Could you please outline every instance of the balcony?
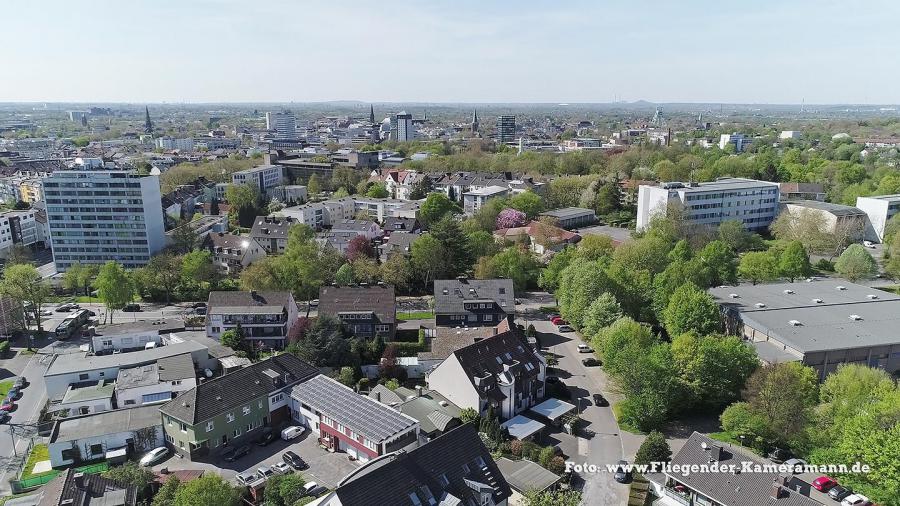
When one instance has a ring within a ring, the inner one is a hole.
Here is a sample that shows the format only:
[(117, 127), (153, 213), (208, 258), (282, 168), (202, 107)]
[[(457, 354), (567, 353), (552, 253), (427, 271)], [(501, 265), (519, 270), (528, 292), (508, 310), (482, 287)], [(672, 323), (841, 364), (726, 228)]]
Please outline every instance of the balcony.
[(673, 488), (667, 486), (663, 488), (664, 495), (685, 506), (691, 506), (691, 501), (690, 494), (686, 492), (681, 492), (677, 491)]

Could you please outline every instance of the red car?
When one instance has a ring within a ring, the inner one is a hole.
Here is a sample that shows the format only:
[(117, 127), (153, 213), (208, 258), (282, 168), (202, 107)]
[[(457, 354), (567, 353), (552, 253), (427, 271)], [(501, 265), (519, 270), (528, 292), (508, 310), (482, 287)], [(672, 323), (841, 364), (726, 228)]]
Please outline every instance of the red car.
[(551, 314), (548, 316), (548, 320), (552, 322), (554, 319), (562, 317), (560, 315), (556, 314)]
[(13, 400), (7, 398), (3, 400), (2, 404), (0, 404), (0, 411), (3, 411), (8, 412), (13, 410), (15, 405)]
[(558, 325), (560, 323), (557, 323), (563, 321), (563, 318), (559, 316), (555, 316), (550, 320), (554, 325)]
[(812, 481), (812, 486), (817, 490), (822, 492), (826, 492), (839, 484), (832, 478), (827, 476), (821, 476)]

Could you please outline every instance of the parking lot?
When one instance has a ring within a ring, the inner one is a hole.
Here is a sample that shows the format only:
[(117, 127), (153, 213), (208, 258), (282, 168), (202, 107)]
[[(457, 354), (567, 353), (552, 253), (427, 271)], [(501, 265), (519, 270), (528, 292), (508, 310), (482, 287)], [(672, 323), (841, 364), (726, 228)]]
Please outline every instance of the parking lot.
[(315, 434), (308, 431), (301, 436), (291, 441), (276, 440), (267, 446), (261, 447), (250, 442), (251, 450), (249, 454), (233, 462), (227, 462), (219, 458), (201, 462), (192, 462), (175, 456), (170, 457), (152, 467), (156, 471), (165, 468), (171, 471), (184, 469), (203, 470), (217, 474), (235, 483), (236, 474), (255, 471), (259, 468), (283, 461), (282, 456), (288, 449), (300, 456), (308, 465), (308, 469), (301, 471), (307, 482), (314, 481), (325, 488), (333, 489), (341, 479), (358, 467), (357, 463), (349, 460), (348, 455), (344, 453), (331, 453), (319, 447)]

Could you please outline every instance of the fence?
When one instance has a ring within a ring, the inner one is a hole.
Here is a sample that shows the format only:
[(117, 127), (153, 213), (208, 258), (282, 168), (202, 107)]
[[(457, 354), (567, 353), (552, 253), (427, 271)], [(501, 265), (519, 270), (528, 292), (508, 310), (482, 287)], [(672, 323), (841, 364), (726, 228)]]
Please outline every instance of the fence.
[[(10, 484), (12, 489), (13, 494), (18, 494), (41, 486), (51, 481), (59, 475), (62, 471), (58, 470), (54, 470), (50, 472), (36, 477), (20, 480), (10, 480)], [(89, 474), (96, 474), (104, 472), (110, 468), (108, 462), (101, 462), (76, 468), (74, 471)]]

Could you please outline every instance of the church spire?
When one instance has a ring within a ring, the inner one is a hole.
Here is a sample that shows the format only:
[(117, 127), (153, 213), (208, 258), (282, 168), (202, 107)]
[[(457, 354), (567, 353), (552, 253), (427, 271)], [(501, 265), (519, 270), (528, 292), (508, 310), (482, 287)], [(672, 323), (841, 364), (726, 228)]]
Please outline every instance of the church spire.
[(153, 129), (153, 125), (150, 118), (148, 106), (145, 106), (145, 132), (148, 133), (152, 133)]
[(471, 124), (472, 131), (473, 135), (478, 131), (479, 124), (477, 114), (477, 110), (473, 107), (473, 112)]
[(374, 124), (375, 122), (374, 108), (373, 105), (370, 104), (370, 111), (369, 118), (369, 122)]

